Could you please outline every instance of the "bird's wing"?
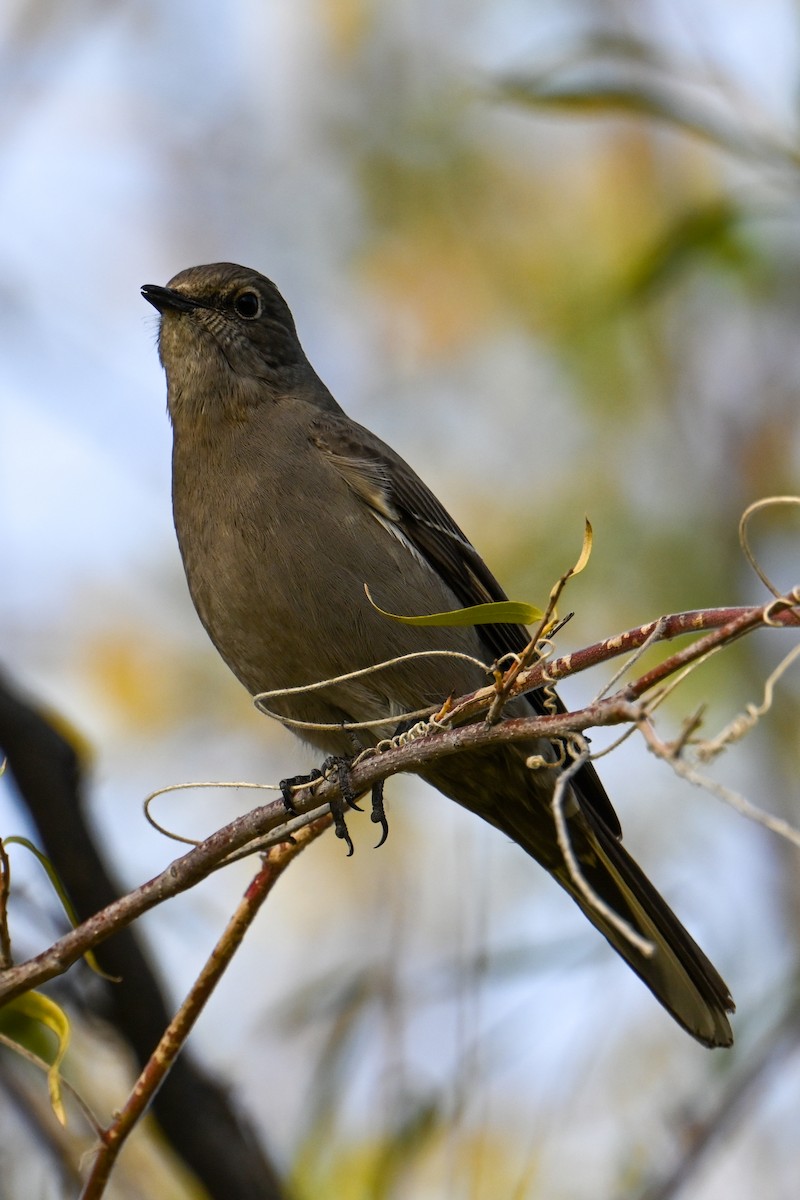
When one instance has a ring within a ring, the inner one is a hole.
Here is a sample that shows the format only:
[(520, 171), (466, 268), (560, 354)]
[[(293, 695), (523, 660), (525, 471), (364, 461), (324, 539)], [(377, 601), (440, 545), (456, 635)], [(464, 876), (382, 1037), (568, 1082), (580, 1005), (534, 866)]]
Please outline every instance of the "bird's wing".
[[(337, 415), (327, 414), (313, 422), (311, 439), (388, 532), (399, 538), (416, 557), (423, 560), (439, 575), (464, 607), (507, 599), (503, 589), (449, 513), (412, 469), (371, 432)], [(589, 805), (614, 836), (621, 836), (620, 822), (591, 763), (583, 766), (572, 782), (582, 802)], [(478, 637), (495, 658), (522, 651), (530, 639), (522, 625), (492, 624), (475, 627)], [(546, 714), (542, 693), (532, 692), (525, 697), (538, 714)], [(558, 711), (566, 711), (556, 696)]]

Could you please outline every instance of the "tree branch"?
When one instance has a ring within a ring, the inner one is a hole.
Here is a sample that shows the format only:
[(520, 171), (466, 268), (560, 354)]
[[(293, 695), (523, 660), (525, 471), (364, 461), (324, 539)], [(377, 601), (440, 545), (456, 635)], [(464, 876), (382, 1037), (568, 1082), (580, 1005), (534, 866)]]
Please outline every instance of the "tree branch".
[(110, 1126), (101, 1132), (100, 1143), (89, 1177), (81, 1194), (81, 1200), (98, 1200), (103, 1194), (111, 1172), (124, 1143), (149, 1105), (175, 1061), (187, 1038), (274, 884), (295, 856), (330, 825), (330, 819), (324, 817), (305, 828), (298, 837), (275, 848), (263, 862), (188, 995), (168, 1026), (140, 1075), (127, 1101)]
[[(648, 709), (642, 697), (672, 675), (716, 649), (759, 627), (800, 627), (797, 590), (762, 607), (716, 609), (671, 615), (548, 662), (541, 661), (518, 675), (509, 694), (518, 695), (637, 649), (657, 632), (657, 640), (667, 640), (683, 634), (709, 630), (706, 635), (607, 698), (572, 713), (508, 719), (491, 726), (479, 721), (436, 730), (378, 752), (367, 752), (353, 767), (351, 782), (356, 794), (364, 794), (375, 784), (398, 772), (418, 772), (435, 759), (503, 742), (543, 738), (559, 738), (597, 726), (641, 722)], [(336, 781), (324, 779), (292, 797), (299, 816), (287, 822), (283, 801), (275, 801), (236, 818), (144, 884), (88, 919), (40, 954), (0, 973), (0, 1004), (68, 969), (83, 953), (161, 902), (194, 886), (225, 863), (234, 852), (272, 845), (328, 814), (330, 801), (340, 795)], [(446, 722), (467, 721), (487, 711), (498, 691), (495, 684), (462, 698), (449, 708)]]

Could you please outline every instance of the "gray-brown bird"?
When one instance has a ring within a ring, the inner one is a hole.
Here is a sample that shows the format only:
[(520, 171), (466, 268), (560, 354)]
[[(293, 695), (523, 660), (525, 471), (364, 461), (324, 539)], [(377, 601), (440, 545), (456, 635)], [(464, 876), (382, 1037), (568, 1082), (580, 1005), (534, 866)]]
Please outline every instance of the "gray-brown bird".
[[(168, 382), (168, 406), (173, 428), (173, 502), (175, 525), (191, 595), (203, 625), (228, 666), (252, 694), (318, 682), (415, 651), (438, 648), (460, 651), (487, 664), (527, 644), (525, 628), (505, 625), (436, 629), (399, 625), (376, 612), (364, 594), (365, 582), (383, 610), (422, 615), (505, 598), (503, 591), (471, 544), (426, 485), (389, 446), (347, 417), (305, 357), (289, 308), (273, 283), (253, 270), (226, 262), (183, 270), (165, 286), (145, 285), (141, 293), (160, 313), (159, 353)], [(559, 850), (551, 807), (555, 768), (527, 766), (530, 754), (555, 758), (550, 742), (499, 745), (443, 758), (421, 773), (432, 785), (509, 836), (555, 877), (681, 1026), (706, 1046), (729, 1046), (733, 1038), (727, 1014), (735, 1008), (724, 981), (622, 845), (619, 821), (592, 766), (586, 763), (572, 779), (567, 804), (569, 835), (584, 878), (599, 897), (656, 948), (649, 958), (631, 944), (578, 891)], [(363, 677), (269, 703), (281, 716), (333, 726), (302, 735), (328, 755), (353, 755), (353, 736), (336, 725), (396, 717), (482, 686), (487, 680), (480, 668), (459, 658), (424, 657)], [(511, 712), (543, 712), (542, 697), (536, 692), (517, 702)], [(375, 743), (385, 732), (359, 732), (362, 745)]]

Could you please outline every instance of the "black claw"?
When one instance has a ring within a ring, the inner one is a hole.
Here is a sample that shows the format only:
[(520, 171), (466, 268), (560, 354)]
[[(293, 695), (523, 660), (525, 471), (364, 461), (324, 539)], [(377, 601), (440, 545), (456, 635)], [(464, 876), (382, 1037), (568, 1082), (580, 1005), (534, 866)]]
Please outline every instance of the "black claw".
[(356, 795), (352, 787), (350, 778), (351, 766), (351, 759), (341, 756), (329, 756), (322, 765), (322, 773), (326, 776), (335, 775), (341, 791), (343, 803), (349, 808), (359, 812), (363, 811), (356, 801)]
[(380, 824), (382, 831), (381, 836), (375, 848), (380, 848), (385, 842), (388, 836), (388, 822), (385, 814), (384, 805), (384, 781), (380, 780), (373, 784), (371, 795), (372, 803), (371, 820), (373, 823)]
[(325, 776), (335, 776), (340, 792), (340, 798), (331, 802), (330, 807), (336, 836), (345, 841), (347, 848), (347, 855), (352, 856), (354, 848), (344, 817), (344, 808), (348, 807), (357, 811), (362, 811), (355, 802), (355, 797), (350, 778), (350, 760), (340, 756), (331, 756), (325, 762), (322, 769)]
[(293, 801), (293, 788), (302, 785), (308, 785), (316, 779), (321, 778), (322, 774), (320, 770), (315, 768), (307, 775), (298, 775), (282, 779), (279, 783), (279, 787), (285, 808), (288, 814), (292, 816), (297, 816), (298, 814)]
[[(344, 813), (346, 808), (363, 811), (356, 803), (356, 795), (351, 784), (351, 759), (339, 756), (329, 756), (322, 765), (322, 770), (315, 769), (308, 775), (297, 775), (280, 781), (279, 785), (285, 808), (290, 815), (297, 815), (292, 796), (292, 789), (301, 785), (307, 785), (323, 776), (336, 778), (341, 796), (330, 803), (335, 835), (346, 843), (348, 857), (354, 853), (354, 846), (345, 822)], [(381, 815), (372, 819), (381, 821), (384, 832), (379, 845), (385, 840), (387, 829), (383, 815), (382, 801), (376, 806), (373, 798), (373, 813), (379, 811)]]
[(352, 856), (354, 852), (354, 847), (343, 814), (343, 808), (341, 800), (336, 800), (330, 802), (330, 808), (333, 821), (335, 835), (339, 838), (344, 840), (347, 847), (347, 857)]

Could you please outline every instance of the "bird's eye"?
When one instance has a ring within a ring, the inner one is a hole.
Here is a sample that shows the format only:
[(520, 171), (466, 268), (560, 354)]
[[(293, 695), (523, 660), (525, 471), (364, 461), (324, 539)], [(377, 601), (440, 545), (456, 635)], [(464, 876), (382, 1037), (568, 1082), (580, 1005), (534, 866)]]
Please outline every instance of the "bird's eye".
[(261, 312), (261, 297), (257, 292), (251, 289), (246, 289), (239, 293), (234, 300), (233, 304), (234, 310), (238, 316), (246, 320), (253, 320), (260, 316)]

